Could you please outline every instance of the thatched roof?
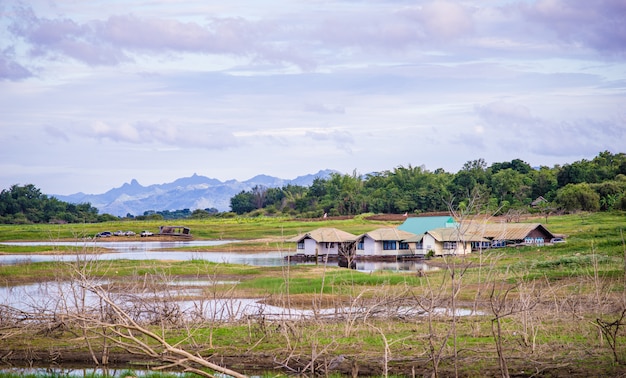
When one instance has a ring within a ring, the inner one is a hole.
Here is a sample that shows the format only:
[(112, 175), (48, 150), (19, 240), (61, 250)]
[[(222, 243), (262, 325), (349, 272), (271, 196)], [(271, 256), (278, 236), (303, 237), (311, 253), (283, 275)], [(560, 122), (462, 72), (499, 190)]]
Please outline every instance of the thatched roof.
[(403, 241), (408, 243), (415, 242), (421, 242), (425, 234), (418, 234), (420, 235), (413, 234), (412, 236), (405, 239)]
[(554, 237), (554, 235), (542, 225), (538, 223), (487, 223), (473, 222), (466, 227), (467, 231), (484, 237), (493, 240), (523, 240), (536, 229), (550, 238)]
[(445, 228), (439, 228), (428, 231), (427, 234), (429, 234), (436, 240), (440, 242), (457, 241), (474, 242), (483, 242), (490, 241), (478, 233), (470, 231), (463, 232), (456, 228), (447, 227)]
[(416, 235), (410, 232), (400, 230), (394, 227), (384, 227), (366, 233), (359, 236), (359, 238), (366, 236), (376, 241), (388, 240), (393, 241), (402, 241), (406, 239), (414, 237)]
[(304, 234), (299, 235), (286, 241), (291, 242), (299, 242), (307, 238), (312, 239), (319, 243), (323, 243), (327, 242), (329, 243), (352, 242), (357, 240), (357, 236), (347, 232), (334, 228), (329, 227), (327, 228), (319, 228)]

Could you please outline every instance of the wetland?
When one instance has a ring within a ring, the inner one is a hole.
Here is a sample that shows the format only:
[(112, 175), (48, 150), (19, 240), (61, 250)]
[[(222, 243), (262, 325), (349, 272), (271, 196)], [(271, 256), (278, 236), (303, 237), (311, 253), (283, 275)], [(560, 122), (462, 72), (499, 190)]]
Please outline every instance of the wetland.
[[(6, 369), (28, 366), (151, 368), (167, 367), (176, 371), (218, 372), (217, 366), (242, 375), (437, 376), (618, 376), (626, 373), (626, 337), (623, 324), (626, 311), (624, 213), (576, 214), (550, 218), (549, 230), (567, 236), (567, 243), (542, 247), (503, 248), (470, 255), (411, 262), (416, 269), (401, 266), (341, 268), (331, 264), (285, 264), (284, 255), (294, 247), (283, 241), (303, 231), (329, 225), (355, 233), (368, 231), (382, 225), (362, 219), (309, 222), (270, 219), (238, 220), (192, 224), (196, 239), (186, 244), (147, 245), (152, 242), (109, 241), (92, 245), (71, 239), (82, 234), (96, 234), (98, 225), (46, 225), (3, 226), (0, 230), (0, 271), (0, 358)], [(139, 223), (136, 229), (150, 229), (150, 224)], [(110, 223), (109, 230), (123, 227)], [(193, 360), (194, 355), (209, 363)]]

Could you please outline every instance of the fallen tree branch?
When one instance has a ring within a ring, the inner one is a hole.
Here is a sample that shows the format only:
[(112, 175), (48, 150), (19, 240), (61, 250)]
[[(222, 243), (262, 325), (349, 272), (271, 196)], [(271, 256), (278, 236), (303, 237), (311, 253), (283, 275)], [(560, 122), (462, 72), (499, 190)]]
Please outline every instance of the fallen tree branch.
[[(135, 354), (143, 354), (171, 364), (167, 366), (179, 366), (188, 371), (207, 377), (213, 377), (213, 375), (192, 366), (194, 364), (224, 374), (237, 378), (247, 378), (245, 374), (220, 366), (180, 348), (173, 346), (166, 341), (164, 337), (141, 325), (111, 299), (107, 292), (100, 286), (91, 284), (85, 277), (81, 275), (83, 279), (81, 283), (84, 289), (93, 293), (105, 303), (110, 312), (107, 320), (97, 319), (86, 314), (80, 315), (85, 317), (83, 324), (89, 324), (96, 329), (103, 329), (104, 331), (94, 331), (107, 339), (113, 344)], [(153, 347), (137, 336), (142, 335), (158, 343), (157, 347)]]

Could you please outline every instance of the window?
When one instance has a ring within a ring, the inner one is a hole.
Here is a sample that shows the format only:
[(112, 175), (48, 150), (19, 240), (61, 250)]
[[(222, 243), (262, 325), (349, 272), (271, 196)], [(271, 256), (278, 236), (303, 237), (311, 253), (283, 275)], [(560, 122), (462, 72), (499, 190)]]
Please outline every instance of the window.
[(392, 241), (387, 240), (383, 241), (383, 250), (396, 250), (396, 241)]
[(405, 242), (400, 242), (399, 245), (399, 249), (402, 250), (408, 250), (409, 248), (409, 244)]
[(491, 243), (489, 242), (481, 241), (483, 242), (471, 242), (471, 246), (472, 250), (484, 249), (488, 249), (491, 247)]
[(444, 246), (443, 248), (447, 250), (455, 250), (457, 247), (457, 242), (444, 242)]
[(416, 242), (416, 249), (420, 250), (424, 249), (423, 247), (423, 243), (421, 240), (420, 242)]
[(364, 250), (364, 243), (365, 242), (361, 241), (357, 243), (357, 249), (360, 250)]
[(305, 249), (305, 245), (304, 241), (301, 241), (297, 243), (297, 249)]

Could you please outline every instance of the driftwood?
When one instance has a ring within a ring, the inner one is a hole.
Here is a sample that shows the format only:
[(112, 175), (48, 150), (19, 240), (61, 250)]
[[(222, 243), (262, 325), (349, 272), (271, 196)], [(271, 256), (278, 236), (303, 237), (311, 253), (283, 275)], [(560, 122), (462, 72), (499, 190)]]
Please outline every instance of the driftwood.
[[(237, 378), (245, 378), (245, 375), (233, 370), (215, 364), (199, 356), (172, 345), (166, 341), (165, 337), (154, 332), (138, 323), (133, 317), (118, 305), (101, 286), (92, 284), (87, 278), (82, 276), (81, 285), (84, 289), (95, 294), (106, 308), (107, 316), (103, 317), (96, 314), (84, 313), (75, 315), (81, 323), (90, 328), (88, 330), (105, 339), (113, 346), (119, 347), (130, 353), (139, 354), (162, 361), (164, 365), (152, 369), (159, 370), (173, 368), (181, 368), (186, 372), (190, 372), (207, 377), (215, 376), (202, 370), (196, 366), (210, 369), (218, 373), (225, 374)], [(156, 343), (145, 342), (147, 337)]]

